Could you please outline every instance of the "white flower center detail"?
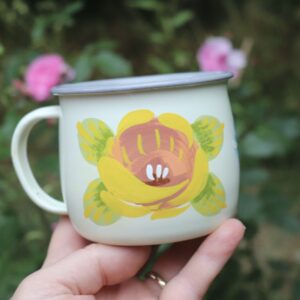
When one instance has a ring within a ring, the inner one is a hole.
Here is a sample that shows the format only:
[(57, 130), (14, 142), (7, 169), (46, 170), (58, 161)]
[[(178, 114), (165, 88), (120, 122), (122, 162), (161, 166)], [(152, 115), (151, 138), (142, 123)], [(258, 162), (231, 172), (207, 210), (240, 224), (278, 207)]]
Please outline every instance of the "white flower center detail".
[(166, 178), (169, 173), (169, 168), (167, 167), (165, 167), (163, 171), (162, 176), (163, 179)]
[(150, 181), (154, 181), (163, 179), (167, 178), (167, 177), (169, 173), (169, 169), (168, 167), (164, 167), (160, 164), (157, 164), (156, 167), (151, 165), (152, 164), (147, 164), (146, 169), (146, 176)]
[(151, 164), (148, 164), (146, 168), (146, 175), (149, 180), (154, 181), (155, 179), (153, 175), (153, 168)]
[(156, 178), (160, 178), (162, 174), (162, 165), (160, 164), (159, 163), (156, 167)]

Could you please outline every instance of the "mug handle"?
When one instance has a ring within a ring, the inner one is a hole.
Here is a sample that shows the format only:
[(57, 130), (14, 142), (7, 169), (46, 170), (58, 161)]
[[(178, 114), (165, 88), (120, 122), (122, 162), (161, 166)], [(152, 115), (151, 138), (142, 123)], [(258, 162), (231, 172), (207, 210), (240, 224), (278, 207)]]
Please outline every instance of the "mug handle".
[(29, 134), (34, 126), (41, 120), (49, 118), (60, 118), (62, 114), (59, 106), (50, 106), (37, 109), (29, 113), (22, 118), (15, 129), (12, 140), (11, 149), (12, 160), (15, 170), (23, 188), (32, 201), (40, 207), (49, 212), (60, 214), (67, 214), (67, 208), (66, 204), (51, 197), (40, 187), (35, 178), (30, 167), (27, 154), (27, 146)]

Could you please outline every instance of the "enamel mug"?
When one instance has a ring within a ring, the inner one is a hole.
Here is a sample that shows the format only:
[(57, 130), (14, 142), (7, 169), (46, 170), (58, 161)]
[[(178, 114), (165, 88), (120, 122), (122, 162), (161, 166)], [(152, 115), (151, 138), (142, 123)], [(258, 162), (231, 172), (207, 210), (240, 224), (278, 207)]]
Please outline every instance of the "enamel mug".
[[(12, 157), (15, 170), (24, 189), (31, 200), (47, 211), (59, 214), (68, 214), (72, 223), (80, 235), (91, 241), (119, 245), (142, 245), (168, 243), (200, 237), (211, 232), (226, 219), (234, 215), (237, 205), (239, 182), (239, 164), (233, 119), (227, 91), (227, 81), (233, 75), (222, 72), (193, 72), (95, 81), (61, 85), (53, 89), (53, 94), (59, 97), (59, 105), (36, 109), (21, 119), (14, 133), (12, 143)], [(61, 184), (63, 201), (56, 200), (44, 192), (35, 179), (28, 163), (27, 150), (28, 136), (33, 126), (41, 120), (49, 118), (59, 118), (59, 151)]]

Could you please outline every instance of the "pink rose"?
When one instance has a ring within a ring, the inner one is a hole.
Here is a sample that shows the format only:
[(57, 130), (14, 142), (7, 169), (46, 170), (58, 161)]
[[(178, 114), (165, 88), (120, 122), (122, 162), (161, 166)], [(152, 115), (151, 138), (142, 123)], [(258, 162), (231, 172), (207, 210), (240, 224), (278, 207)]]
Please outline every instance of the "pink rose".
[(33, 60), (28, 67), (25, 74), (25, 82), (15, 81), (14, 86), (25, 95), (31, 96), (35, 100), (38, 102), (42, 102), (48, 99), (51, 95), (51, 89), (55, 86), (65, 81), (73, 79), (75, 74), (73, 70), (67, 65), (62, 57), (56, 54), (45, 54), (47, 55), (42, 55)]
[(212, 37), (207, 39), (199, 49), (197, 54), (197, 58), (200, 68), (205, 71), (228, 71), (232, 72), (236, 77), (242, 69), (246, 66), (247, 62), (245, 53), (241, 50), (233, 49), (231, 41), (227, 38), (223, 37)]

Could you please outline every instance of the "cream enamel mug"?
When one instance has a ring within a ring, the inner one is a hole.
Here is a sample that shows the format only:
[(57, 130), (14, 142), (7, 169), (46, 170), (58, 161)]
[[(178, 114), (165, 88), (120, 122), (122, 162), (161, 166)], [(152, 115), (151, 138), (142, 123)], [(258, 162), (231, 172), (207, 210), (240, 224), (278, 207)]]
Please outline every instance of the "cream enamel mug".
[[(15, 131), (12, 142), (12, 157), (15, 170), (24, 189), (33, 202), (47, 211), (60, 214), (68, 214), (76, 230), (84, 237), (92, 241), (120, 245), (141, 245), (167, 243), (200, 237), (211, 232), (226, 219), (234, 215), (237, 203), (239, 184), (239, 164), (233, 119), (227, 91), (227, 82), (232, 74), (221, 72), (194, 72), (96, 81), (62, 85), (53, 89), (53, 94), (59, 96), (60, 106), (51, 106), (38, 109), (26, 115), (19, 123)], [(29, 166), (27, 154), (27, 140), (32, 127), (41, 120), (48, 118), (59, 118), (59, 149), (61, 182), (63, 201), (59, 201), (46, 194), (37, 183)]]

